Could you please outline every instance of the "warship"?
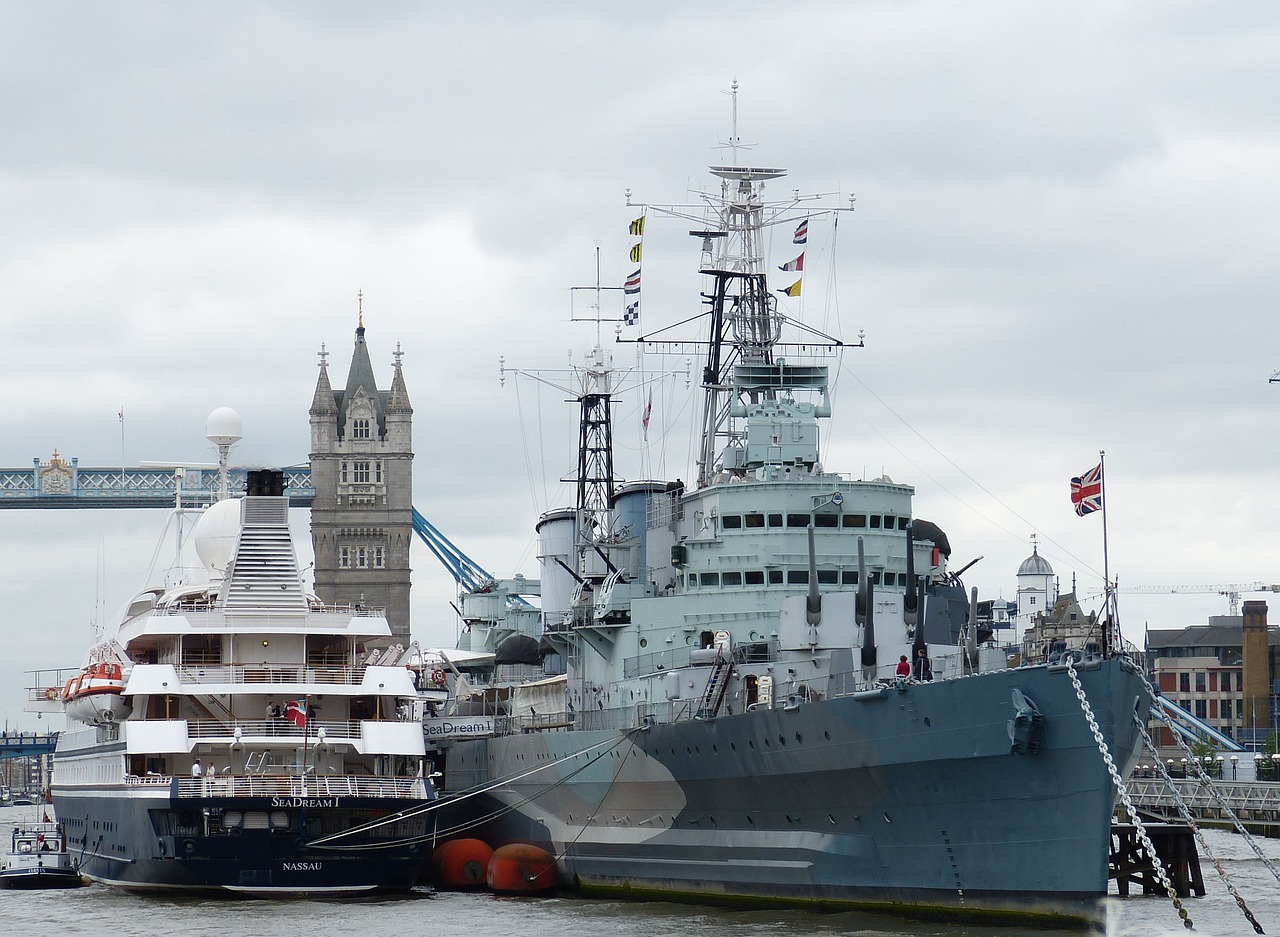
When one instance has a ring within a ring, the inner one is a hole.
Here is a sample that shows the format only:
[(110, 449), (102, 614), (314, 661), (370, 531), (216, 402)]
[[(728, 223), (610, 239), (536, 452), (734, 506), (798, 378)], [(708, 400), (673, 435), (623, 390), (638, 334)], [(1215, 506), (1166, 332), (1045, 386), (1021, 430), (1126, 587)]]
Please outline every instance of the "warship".
[[(1106, 890), (1115, 780), (1131, 767), (1142, 743), (1135, 717), (1151, 706), (1138, 668), (1115, 640), (1101, 640), (1059, 661), (1012, 662), (976, 620), (977, 590), (967, 591), (942, 527), (915, 514), (911, 485), (835, 472), (819, 459), (833, 412), (831, 359), (844, 346), (785, 314), (778, 298), (798, 295), (800, 282), (771, 292), (764, 262), (771, 230), (797, 257), (779, 266), (803, 272), (803, 245), (824, 214), (796, 195), (769, 202), (764, 189), (786, 170), (745, 164), (734, 145), (729, 163), (714, 166), (703, 210), (664, 209), (696, 225), (706, 308), (700, 316), (701, 426), (692, 481), (618, 481), (612, 451), (613, 368), (599, 341), (580, 370), (577, 501), (537, 520), (541, 579), (494, 581), (461, 596), (465, 630), (445, 712), (427, 722), (429, 756), (444, 778), (439, 835), (538, 845), (554, 858), (560, 882), (582, 893), (752, 905), (772, 904), (1070, 926), (1098, 921)], [(637, 271), (627, 285), (625, 323), (630, 327)], [(665, 330), (638, 339), (651, 348), (673, 340)], [(631, 234), (663, 209), (646, 205)], [(541, 594), (540, 612), (523, 596)]]

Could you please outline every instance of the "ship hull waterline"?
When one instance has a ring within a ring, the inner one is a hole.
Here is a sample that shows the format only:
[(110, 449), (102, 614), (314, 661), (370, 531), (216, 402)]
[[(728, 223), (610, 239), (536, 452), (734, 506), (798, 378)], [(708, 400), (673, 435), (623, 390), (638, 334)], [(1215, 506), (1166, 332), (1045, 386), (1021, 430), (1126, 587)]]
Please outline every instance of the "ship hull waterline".
[[(427, 880), (431, 844), (424, 819), (413, 822), (424, 827), (410, 836), (415, 841), (380, 847), (366, 838), (348, 848), (318, 848), (308, 844), (320, 837), (299, 830), (317, 823), (327, 832), (353, 828), (380, 817), (421, 812), (426, 805), (421, 799), (341, 798), (341, 805), (325, 803), (326, 798), (315, 798), (315, 804), (299, 805), (296, 798), (203, 798), (196, 800), (109, 790), (60, 792), (54, 787), (54, 807), (67, 829), (68, 849), (86, 880), (136, 891), (218, 893), (266, 897), (341, 897), (384, 892), (406, 892)], [(205, 823), (230, 811), (276, 815), (277, 829), (243, 829), (229, 834)], [(176, 818), (180, 825), (166, 829), (170, 818)]]
[[(762, 903), (889, 912), (924, 918), (1015, 920), (1070, 926), (1096, 924), (1107, 888), (1110, 829), (1115, 790), (1067, 673), (1043, 665), (766, 710), (625, 730), (543, 732), (450, 744), (445, 782), (449, 790), (528, 775), (446, 808), (440, 832), (498, 814), (472, 831), (493, 844), (528, 840), (557, 855), (562, 883), (588, 893), (749, 905)], [(1120, 772), (1132, 765), (1141, 741), (1132, 716), (1149, 703), (1139, 677), (1128, 663), (1112, 659), (1083, 666), (1078, 676)], [(1037, 752), (1012, 752), (1009, 724), (1015, 713), (1014, 689), (1033, 701), (1046, 719)]]

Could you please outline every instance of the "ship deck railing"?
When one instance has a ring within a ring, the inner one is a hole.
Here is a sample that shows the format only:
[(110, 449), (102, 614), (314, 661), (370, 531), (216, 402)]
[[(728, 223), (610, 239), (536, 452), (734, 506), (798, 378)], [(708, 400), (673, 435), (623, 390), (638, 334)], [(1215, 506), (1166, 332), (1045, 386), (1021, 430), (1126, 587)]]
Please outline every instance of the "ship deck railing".
[[(547, 715), (545, 725), (528, 716), (498, 717), (495, 721), (495, 735), (549, 728), (571, 727), (583, 730), (624, 730), (649, 722), (663, 724), (682, 722), (706, 717), (698, 714), (701, 699), (679, 699), (659, 702), (647, 701), (626, 706)], [(827, 675), (816, 681), (788, 681), (776, 684), (772, 708), (788, 710), (827, 698), (843, 698), (862, 694), (875, 695), (897, 685), (900, 678), (909, 683), (919, 683), (914, 677), (897, 678), (896, 661), (879, 666), (869, 675), (861, 669)], [(930, 682), (965, 679), (959, 648), (943, 653), (935, 651), (930, 659), (934, 674)], [(719, 714), (727, 715), (764, 706), (760, 701), (746, 705), (741, 693), (727, 699)]]
[(351, 720), (309, 720), (304, 728), (285, 719), (237, 720), (224, 722), (212, 719), (186, 719), (188, 737), (204, 741), (239, 738), (243, 741), (254, 741), (264, 739), (284, 739), (300, 742), (309, 739), (314, 742), (322, 737), (326, 741), (354, 741), (362, 738), (361, 726), (366, 722), (401, 723), (418, 720), (398, 718)]
[(168, 788), (174, 797), (197, 799), (213, 797), (277, 797), (300, 798), (337, 797), (428, 799), (432, 796), (423, 777), (372, 777), (352, 775), (327, 776), (308, 774), (293, 775), (273, 774), (269, 775), (223, 775), (194, 778), (155, 775), (143, 777), (130, 775), (125, 778), (126, 786)]
[(197, 685), (325, 684), (336, 685), (358, 685), (363, 682), (366, 667), (361, 666), (251, 664), (205, 665), (183, 664), (176, 667), (184, 683)]

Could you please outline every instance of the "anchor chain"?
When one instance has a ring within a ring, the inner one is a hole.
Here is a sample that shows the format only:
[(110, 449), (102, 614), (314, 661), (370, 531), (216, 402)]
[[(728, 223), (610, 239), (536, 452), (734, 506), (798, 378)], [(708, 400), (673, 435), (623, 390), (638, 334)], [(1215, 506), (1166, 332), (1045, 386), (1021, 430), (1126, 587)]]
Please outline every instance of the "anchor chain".
[(1107, 770), (1146, 853), (1151, 858), (1155, 872), (1167, 895), (1175, 907), (1184, 927), (1189, 930), (1194, 930), (1193, 922), (1178, 896), (1163, 864), (1158, 858), (1157, 853), (1109, 751), (1091, 707), (1087, 700), (1071, 656), (1066, 655), (1067, 672), (1073, 685), (1075, 693)]
[(1177, 806), (1179, 813), (1188, 824), (1204, 852), (1208, 855), (1218, 875), (1244, 915), (1258, 935), (1266, 933), (1253, 914), (1236, 888), (1217, 856), (1210, 847), (1196, 821), (1192, 812), (1173, 783), (1172, 778), (1158, 756), (1158, 750), (1142, 722), (1135, 713), (1134, 722), (1141, 734), (1148, 749), (1156, 756), (1154, 760), (1162, 777)]
[[(1224, 810), (1231, 821), (1236, 832), (1240, 834), (1260, 861), (1276, 879), (1280, 882), (1280, 871), (1265, 854), (1258, 845), (1256, 839), (1242, 824), (1235, 812), (1222, 796), (1199, 762), (1181, 735), (1173, 731), (1173, 736), (1182, 751), (1187, 757), (1187, 763), (1193, 766), (1199, 780), (1207, 789), (1220, 808)], [(1144, 673), (1139, 669), (1139, 675), (1148, 691), (1154, 699), (1156, 692)], [(1158, 752), (1152, 747), (1152, 752), (1157, 756), (1153, 759), (1159, 764)], [(1161, 764), (1162, 773), (1165, 773), (1167, 782), (1171, 781)], [(1169, 790), (1174, 790), (1171, 782)]]

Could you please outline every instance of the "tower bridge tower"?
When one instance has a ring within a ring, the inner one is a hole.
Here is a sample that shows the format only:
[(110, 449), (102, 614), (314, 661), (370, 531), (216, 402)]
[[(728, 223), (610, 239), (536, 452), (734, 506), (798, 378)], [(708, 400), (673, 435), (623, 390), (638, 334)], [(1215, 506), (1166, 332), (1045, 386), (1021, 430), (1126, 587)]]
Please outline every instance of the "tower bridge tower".
[(392, 643), (409, 644), (410, 545), (412, 536), (412, 410), (404, 381), (399, 346), (394, 354), (394, 370), (389, 391), (378, 390), (365, 336), (361, 306), (353, 352), (345, 386), (335, 391), (331, 385), (327, 365), (328, 351), (320, 350), (320, 371), (310, 411), (312, 478), (316, 494), (311, 511), (316, 593), (326, 602), (384, 608), (393, 634)]

